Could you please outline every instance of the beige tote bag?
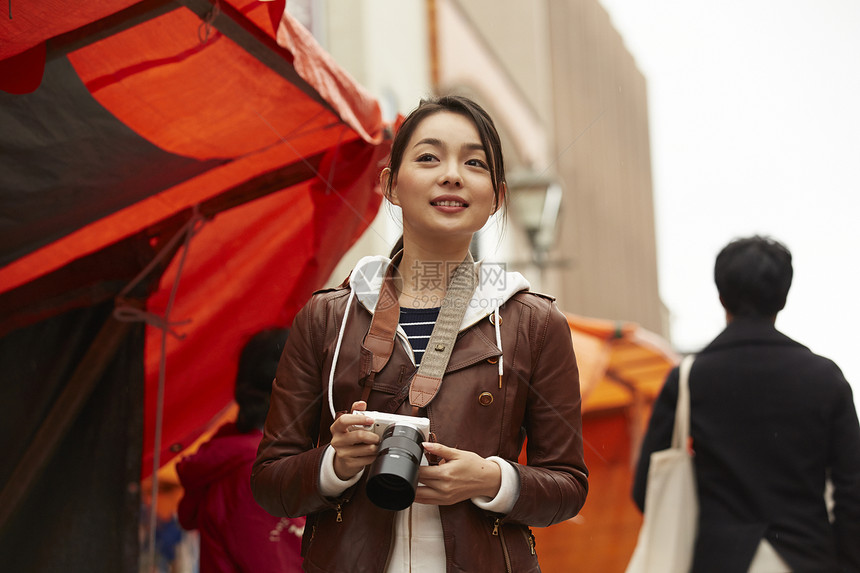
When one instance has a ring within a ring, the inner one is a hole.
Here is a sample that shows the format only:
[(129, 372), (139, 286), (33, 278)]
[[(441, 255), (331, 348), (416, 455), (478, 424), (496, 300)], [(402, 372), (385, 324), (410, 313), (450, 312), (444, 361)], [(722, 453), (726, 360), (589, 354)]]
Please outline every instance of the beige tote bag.
[(679, 370), (679, 389), (671, 448), (651, 453), (646, 491), (644, 517), (636, 547), (625, 573), (689, 573), (692, 565), (693, 550), (697, 534), (698, 506), (693, 458), (687, 447), (690, 424), (689, 373), (695, 356), (689, 355), (682, 360)]

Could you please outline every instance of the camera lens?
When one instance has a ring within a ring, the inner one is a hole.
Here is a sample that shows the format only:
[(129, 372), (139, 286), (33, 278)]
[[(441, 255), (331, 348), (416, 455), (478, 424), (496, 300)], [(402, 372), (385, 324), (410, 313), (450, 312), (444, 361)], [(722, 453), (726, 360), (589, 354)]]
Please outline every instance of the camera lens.
[(369, 471), (366, 487), (368, 498), (376, 505), (384, 509), (399, 511), (408, 507), (414, 501), (418, 478), (418, 474), (423, 448), (421, 444), (424, 439), (423, 434), (413, 426), (402, 424), (393, 424), (386, 429), (380, 442), (379, 451)]

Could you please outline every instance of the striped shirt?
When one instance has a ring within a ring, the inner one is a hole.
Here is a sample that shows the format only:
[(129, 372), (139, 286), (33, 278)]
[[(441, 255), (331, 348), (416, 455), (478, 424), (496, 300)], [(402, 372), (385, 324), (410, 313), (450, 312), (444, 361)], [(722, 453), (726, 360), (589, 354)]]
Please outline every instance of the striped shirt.
[(421, 360), (428, 344), (434, 326), (439, 314), (440, 308), (407, 308), (401, 307), (399, 322), (406, 334), (414, 353), (416, 365), (420, 365)]

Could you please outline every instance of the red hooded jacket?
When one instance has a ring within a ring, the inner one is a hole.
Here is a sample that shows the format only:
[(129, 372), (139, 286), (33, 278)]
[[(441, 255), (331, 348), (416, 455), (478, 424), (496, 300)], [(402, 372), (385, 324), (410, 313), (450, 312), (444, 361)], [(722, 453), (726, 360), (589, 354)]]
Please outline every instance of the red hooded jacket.
[(251, 468), (262, 434), (258, 429), (244, 434), (239, 434), (233, 422), (220, 427), (210, 440), (201, 446), (198, 451), (177, 464), (177, 471), (185, 493), (178, 507), (178, 519), (183, 528), (189, 530), (198, 529), (200, 534), (200, 573), (232, 573), (243, 572), (266, 573), (287, 573), (301, 570), (300, 544), (305, 522), (304, 518), (281, 518), (272, 516), (258, 505), (252, 495), (250, 485)]

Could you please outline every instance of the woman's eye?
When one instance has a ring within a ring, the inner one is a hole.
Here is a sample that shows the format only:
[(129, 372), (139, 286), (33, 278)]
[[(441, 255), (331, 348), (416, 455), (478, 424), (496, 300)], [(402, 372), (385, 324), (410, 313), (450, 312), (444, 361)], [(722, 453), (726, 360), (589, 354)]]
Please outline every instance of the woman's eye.
[(434, 155), (427, 153), (419, 155), (415, 160), (421, 162), (432, 161), (436, 159)]
[(471, 159), (466, 162), (467, 165), (477, 167), (484, 169), (488, 169), (488, 165), (483, 160), (477, 159)]

